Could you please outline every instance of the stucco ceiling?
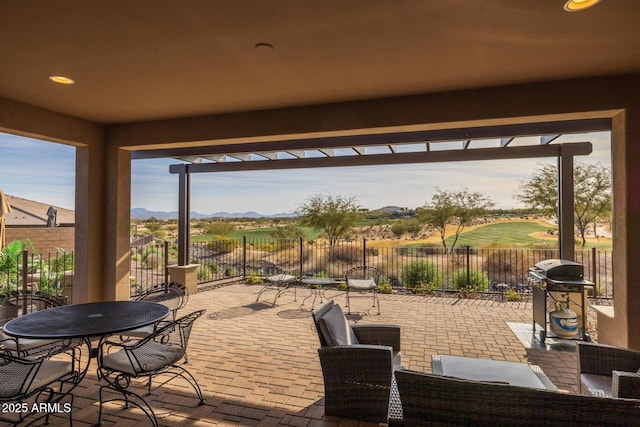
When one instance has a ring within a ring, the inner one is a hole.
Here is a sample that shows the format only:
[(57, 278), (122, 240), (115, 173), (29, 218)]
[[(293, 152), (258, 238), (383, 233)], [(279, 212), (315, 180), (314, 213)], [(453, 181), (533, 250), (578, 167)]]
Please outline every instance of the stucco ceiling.
[[(640, 37), (638, 31), (640, 0), (606, 0), (583, 12), (566, 13), (563, 9), (564, 0), (436, 0), (264, 1), (159, 0), (153, 1), (24, 1), (0, 0), (0, 96), (84, 119), (104, 123), (131, 122), (433, 92), (624, 73), (640, 71)], [(64, 75), (77, 80), (74, 86), (56, 85), (47, 79), (52, 75)], [(274, 49), (256, 49), (257, 43), (270, 43)]]

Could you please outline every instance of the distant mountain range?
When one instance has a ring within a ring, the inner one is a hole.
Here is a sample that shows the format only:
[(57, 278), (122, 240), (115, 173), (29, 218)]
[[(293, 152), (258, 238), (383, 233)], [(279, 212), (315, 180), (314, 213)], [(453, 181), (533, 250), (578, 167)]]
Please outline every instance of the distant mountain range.
[[(208, 214), (204, 214), (193, 211), (189, 214), (191, 218), (199, 219), (216, 217), (233, 218), (259, 218), (264, 217), (268, 218), (285, 217), (294, 217), (297, 215), (293, 213), (281, 213), (269, 215), (261, 214), (254, 211), (229, 213), (230, 212), (219, 212)], [(148, 219), (152, 217), (165, 220), (168, 219), (178, 219), (178, 211), (150, 211), (144, 208), (131, 208), (131, 219)]]

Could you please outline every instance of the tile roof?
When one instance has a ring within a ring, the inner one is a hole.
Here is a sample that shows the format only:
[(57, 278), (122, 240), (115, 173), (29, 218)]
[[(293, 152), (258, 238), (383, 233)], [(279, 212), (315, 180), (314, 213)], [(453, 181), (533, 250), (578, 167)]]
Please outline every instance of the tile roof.
[[(5, 194), (9, 201), (12, 211), (5, 215), (6, 227), (18, 226), (46, 226), (48, 217), (47, 212), (51, 205), (21, 198)], [(61, 207), (53, 206), (57, 211), (56, 220), (56, 226), (67, 225), (71, 225), (75, 224), (75, 212)]]

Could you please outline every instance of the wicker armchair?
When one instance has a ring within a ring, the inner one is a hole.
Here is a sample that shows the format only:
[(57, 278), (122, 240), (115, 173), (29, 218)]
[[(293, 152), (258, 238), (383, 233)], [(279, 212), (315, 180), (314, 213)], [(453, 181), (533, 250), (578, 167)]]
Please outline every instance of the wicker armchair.
[(583, 394), (605, 397), (640, 399), (640, 360), (640, 351), (600, 344), (584, 342), (577, 342), (578, 380)]
[(374, 422), (387, 422), (389, 417), (398, 418), (399, 404), (392, 373), (400, 365), (400, 327), (395, 325), (361, 325), (349, 326), (340, 306), (330, 301), (312, 313), (321, 346), (318, 351), (323, 374), (325, 390), (325, 414)]

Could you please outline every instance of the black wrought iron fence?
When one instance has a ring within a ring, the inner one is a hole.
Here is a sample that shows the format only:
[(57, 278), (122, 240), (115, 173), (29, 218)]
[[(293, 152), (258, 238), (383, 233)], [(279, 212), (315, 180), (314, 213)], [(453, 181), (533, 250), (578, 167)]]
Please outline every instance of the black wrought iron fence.
[[(457, 291), (469, 287), (476, 292), (503, 293), (508, 290), (524, 294), (531, 290), (528, 269), (541, 260), (560, 257), (557, 249), (488, 248), (461, 247), (449, 252), (442, 247), (426, 245), (395, 246), (365, 240), (349, 241), (340, 241), (332, 245), (324, 240), (306, 241), (302, 239), (250, 239), (245, 237), (238, 239), (222, 239), (192, 243), (191, 250), (192, 262), (198, 264), (198, 283), (204, 283), (232, 278), (272, 275), (274, 267), (296, 271), (300, 277), (319, 276), (340, 279), (345, 271), (357, 265), (369, 265), (378, 268), (383, 273), (383, 280), (394, 289), (408, 289), (421, 292), (438, 291)], [(132, 250), (132, 281), (140, 290), (166, 280), (166, 271), (172, 246), (166, 243), (161, 245), (138, 247)], [(576, 262), (583, 264), (585, 271), (585, 279), (595, 282), (594, 296), (609, 298), (613, 296), (613, 252), (592, 248), (587, 250), (576, 250)]]
[(0, 258), (0, 303), (17, 292), (33, 293), (38, 292), (51, 296), (62, 297), (69, 303), (71, 302), (74, 268), (74, 252), (57, 252), (41, 254), (24, 250), (10, 252), (4, 252)]

